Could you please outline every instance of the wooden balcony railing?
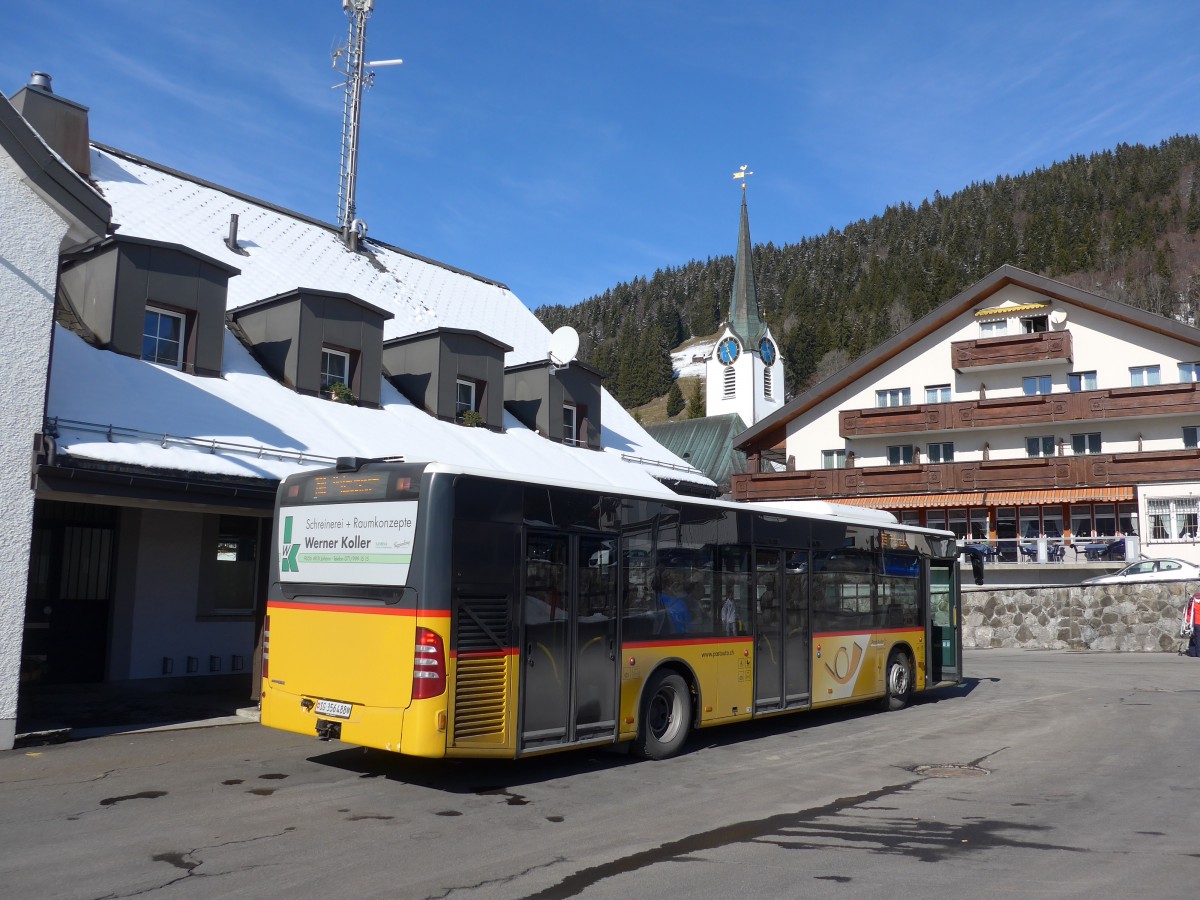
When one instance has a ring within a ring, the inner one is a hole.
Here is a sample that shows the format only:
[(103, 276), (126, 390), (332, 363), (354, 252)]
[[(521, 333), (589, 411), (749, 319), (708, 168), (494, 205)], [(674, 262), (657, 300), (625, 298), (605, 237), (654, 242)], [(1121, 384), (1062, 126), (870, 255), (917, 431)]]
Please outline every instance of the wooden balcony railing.
[(1092, 487), (1112, 487), (1175, 481), (1195, 481), (1200, 470), (1200, 449), (1183, 449), (1174, 451), (1010, 459), (952, 463), (788, 471), (756, 473), (760, 458), (753, 454), (748, 457), (750, 472), (734, 475), (731, 486), (734, 500), (804, 499), (836, 500), (840, 497), (875, 496)]
[(1079, 422), (1170, 415), (1200, 416), (1200, 383), (1182, 383), (1031, 396), (1020, 396), (898, 407), (843, 410), (839, 415), (840, 434), (847, 438), (989, 428), (1036, 426), (1064, 421)]
[(1073, 355), (1073, 341), (1069, 331), (1044, 332), (952, 342), (951, 347), (951, 363), (954, 370), (960, 372), (965, 369), (1000, 368), (1038, 362), (1059, 361), (1071, 362)]

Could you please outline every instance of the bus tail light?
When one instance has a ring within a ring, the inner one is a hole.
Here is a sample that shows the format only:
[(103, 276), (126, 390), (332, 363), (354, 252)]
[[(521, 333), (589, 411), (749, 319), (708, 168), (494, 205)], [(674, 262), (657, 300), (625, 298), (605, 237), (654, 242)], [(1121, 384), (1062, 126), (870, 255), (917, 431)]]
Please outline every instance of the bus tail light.
[(265, 618), (262, 641), (261, 666), (261, 677), (266, 680), (269, 676), (269, 645), (270, 617), (268, 614)]
[(446, 691), (446, 667), (444, 645), (441, 637), (435, 631), (417, 626), (414, 653), (414, 666), (412, 690), (412, 699), (416, 700), (436, 697)]

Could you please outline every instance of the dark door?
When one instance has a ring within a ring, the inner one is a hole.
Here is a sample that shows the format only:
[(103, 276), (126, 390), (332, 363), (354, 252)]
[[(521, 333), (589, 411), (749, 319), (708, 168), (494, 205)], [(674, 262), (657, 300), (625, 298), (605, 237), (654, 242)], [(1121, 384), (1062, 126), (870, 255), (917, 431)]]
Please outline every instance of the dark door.
[(522, 749), (527, 749), (613, 737), (615, 733), (617, 690), (616, 633), (616, 607), (617, 561), (614, 554), (606, 551), (616, 544), (611, 537), (531, 533), (527, 536), (523, 586), (522, 673)]
[(781, 709), (784, 652), (782, 638), (782, 617), (779, 587), (779, 552), (774, 550), (758, 550), (755, 554), (754, 614), (755, 634), (755, 709), (761, 712)]
[(807, 706), (809, 698), (809, 638), (807, 568), (784, 566), (784, 559), (795, 559), (798, 554), (759, 549), (755, 555), (755, 642), (755, 709), (762, 712)]
[[(784, 698), (785, 708), (808, 707), (810, 700), (810, 664), (809, 579), (808, 566), (785, 565), (781, 573), (784, 603)], [(796, 553), (784, 553), (785, 560), (793, 560), (801, 555)]]
[(928, 669), (932, 683), (961, 680), (961, 615), (957, 565), (955, 561), (932, 560), (929, 569), (931, 603)]
[(112, 507), (38, 500), (35, 511), (22, 659), (22, 679), (27, 682), (56, 683), (87, 683), (104, 681), (106, 671), (117, 510)]

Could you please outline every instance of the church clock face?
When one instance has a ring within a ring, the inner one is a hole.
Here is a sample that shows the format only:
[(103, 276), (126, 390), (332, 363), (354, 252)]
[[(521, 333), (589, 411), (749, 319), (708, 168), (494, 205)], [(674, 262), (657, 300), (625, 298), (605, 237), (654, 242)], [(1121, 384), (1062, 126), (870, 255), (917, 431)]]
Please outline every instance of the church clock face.
[(775, 346), (770, 339), (765, 337), (760, 341), (759, 348), (760, 355), (763, 361), (766, 366), (771, 366), (775, 362), (777, 355)]
[(720, 362), (726, 365), (731, 365), (738, 357), (740, 353), (740, 349), (737, 341), (732, 337), (727, 337), (718, 344), (717, 355)]

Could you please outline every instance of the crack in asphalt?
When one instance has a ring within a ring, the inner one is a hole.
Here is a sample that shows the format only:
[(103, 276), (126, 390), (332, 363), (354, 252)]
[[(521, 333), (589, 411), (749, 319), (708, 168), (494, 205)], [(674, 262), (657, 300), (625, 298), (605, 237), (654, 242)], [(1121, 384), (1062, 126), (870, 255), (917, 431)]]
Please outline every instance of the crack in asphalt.
[(140, 896), (164, 889), (190, 878), (217, 878), (237, 872), (248, 871), (258, 866), (247, 866), (222, 872), (206, 873), (196, 871), (205, 863), (198, 855), (207, 851), (281, 837), (296, 830), (295, 826), (288, 826), (279, 832), (202, 846), (185, 851), (169, 851), (152, 855), (151, 860), (155, 862), (165, 862), (177, 869), (183, 869), (183, 874), (159, 884), (128, 893), (115, 893), (103, 895), (94, 900), (123, 900), (127, 898)]
[(441, 893), (428, 895), (424, 900), (444, 900), (456, 892), (465, 891), (471, 891), (494, 885), (511, 883), (535, 871), (568, 861), (565, 857), (560, 856), (501, 878), (488, 879), (469, 885), (461, 885), (448, 888)]

